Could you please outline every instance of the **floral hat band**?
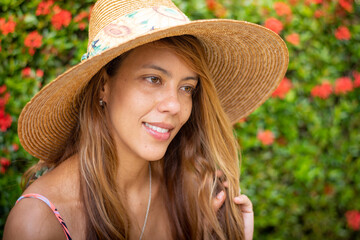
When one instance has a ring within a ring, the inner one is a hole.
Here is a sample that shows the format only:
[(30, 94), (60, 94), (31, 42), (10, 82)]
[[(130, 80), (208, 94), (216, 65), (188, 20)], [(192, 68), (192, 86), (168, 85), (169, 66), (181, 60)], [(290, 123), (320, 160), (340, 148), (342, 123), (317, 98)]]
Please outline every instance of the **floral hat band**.
[(181, 12), (165, 6), (155, 6), (150, 8), (143, 8), (120, 17), (106, 26), (95, 36), (93, 41), (89, 45), (86, 53), (82, 56), (81, 61), (88, 59), (110, 48), (115, 47), (127, 41), (154, 30), (180, 25), (191, 21)]

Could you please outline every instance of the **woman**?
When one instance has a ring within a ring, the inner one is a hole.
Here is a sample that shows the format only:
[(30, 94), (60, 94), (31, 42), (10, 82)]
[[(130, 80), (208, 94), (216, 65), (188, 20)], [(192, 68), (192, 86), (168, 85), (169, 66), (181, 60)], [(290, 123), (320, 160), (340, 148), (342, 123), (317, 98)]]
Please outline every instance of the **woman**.
[[(277, 35), (257, 25), (229, 20), (190, 21), (169, 1), (149, 2), (100, 0), (95, 5), (92, 13), (89, 31), (89, 46), (83, 62), (60, 76), (37, 94), (25, 107), (19, 119), (19, 134), (23, 147), (42, 161), (27, 172), (30, 179), (45, 167), (50, 170), (28, 186), (9, 216), (4, 233), (4, 239), (71, 239), (237, 239), (252, 238), (252, 203), (243, 195), (237, 197), (239, 187), (238, 150), (231, 128), (231, 123), (250, 113), (268, 97), (282, 78), (286, 70), (288, 57), (285, 45)], [(250, 221), (245, 220), (245, 233), (242, 214), (250, 216)]]

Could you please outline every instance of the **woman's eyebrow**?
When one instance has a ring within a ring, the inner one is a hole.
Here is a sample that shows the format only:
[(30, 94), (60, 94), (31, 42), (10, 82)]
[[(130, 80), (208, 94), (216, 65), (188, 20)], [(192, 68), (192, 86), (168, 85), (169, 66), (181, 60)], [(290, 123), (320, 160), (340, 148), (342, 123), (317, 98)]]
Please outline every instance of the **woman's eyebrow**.
[[(172, 77), (171, 73), (165, 69), (159, 66), (152, 64), (146, 64), (141, 67), (143, 68), (148, 68), (157, 70), (162, 72), (169, 77)], [(183, 77), (182, 81), (189, 80), (193, 80), (198, 81), (199, 79), (199, 77), (197, 76), (189, 76), (184, 78)]]
[(143, 65), (142, 68), (148, 68), (158, 70), (162, 72), (166, 75), (170, 77), (172, 77), (172, 75), (170, 74), (171, 73), (161, 67), (153, 64), (145, 64), (147, 65)]
[(199, 77), (197, 76), (188, 76), (190, 77), (183, 78), (182, 81), (191, 80), (193, 80), (197, 82), (199, 81)]

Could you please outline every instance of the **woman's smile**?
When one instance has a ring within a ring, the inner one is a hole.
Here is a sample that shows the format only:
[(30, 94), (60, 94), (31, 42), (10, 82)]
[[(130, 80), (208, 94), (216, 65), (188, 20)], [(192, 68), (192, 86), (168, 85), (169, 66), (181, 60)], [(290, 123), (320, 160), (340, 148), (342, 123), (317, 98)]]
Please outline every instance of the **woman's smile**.
[(193, 71), (174, 50), (163, 45), (151, 43), (140, 47), (130, 52), (128, 56), (122, 62), (115, 76), (108, 81), (104, 86), (103, 99), (107, 104), (105, 111), (108, 111), (110, 125), (114, 130), (114, 136), (118, 151), (121, 154), (120, 159), (129, 157), (151, 161), (161, 159), (164, 155), (169, 144), (189, 118), (192, 110), (192, 103), (193, 93), (198, 83), (198, 74)]
[(146, 121), (143, 125), (148, 133), (156, 139), (161, 141), (168, 140), (170, 137), (170, 132), (174, 127), (171, 126), (171, 125), (164, 123), (148, 123)]

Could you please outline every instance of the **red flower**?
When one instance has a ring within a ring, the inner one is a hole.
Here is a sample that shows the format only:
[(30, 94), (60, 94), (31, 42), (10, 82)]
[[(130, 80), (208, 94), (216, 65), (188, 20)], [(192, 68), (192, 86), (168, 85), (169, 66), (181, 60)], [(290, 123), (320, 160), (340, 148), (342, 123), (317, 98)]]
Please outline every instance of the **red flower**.
[(29, 48), (28, 51), (31, 56), (33, 56), (35, 53), (35, 49), (33, 48)]
[(1, 167), (2, 166), (6, 168), (10, 165), (10, 160), (4, 157), (3, 156), (0, 160)]
[(215, 11), (214, 13), (217, 18), (221, 18), (225, 17), (227, 13), (227, 9), (221, 4), (217, 2), (215, 7)]
[(0, 113), (0, 131), (4, 132), (11, 126), (12, 120), (11, 116), (10, 115), (5, 113), (2, 110)]
[(4, 110), (6, 102), (5, 101), (3, 98), (0, 98), (0, 118), (4, 116), (5, 113)]
[(316, 10), (314, 14), (315, 19), (316, 18), (319, 18), (323, 16), (324, 16), (324, 12), (321, 10)]
[(0, 173), (4, 174), (6, 172), (6, 168), (8, 168), (11, 162), (6, 158), (2, 157), (0, 160), (0, 164), (1, 168), (0, 169)]
[(257, 135), (258, 140), (260, 140), (263, 145), (271, 145), (274, 141), (275, 138), (273, 132), (269, 130), (264, 130), (266, 131), (259, 131)]
[(42, 36), (36, 31), (32, 31), (34, 32), (29, 33), (25, 39), (24, 44), (24, 45), (30, 48), (39, 48), (42, 44)]
[(5, 18), (0, 18), (0, 29), (1, 31), (2, 27), (5, 23), (6, 22)]
[(354, 1), (351, 0), (339, 0), (339, 5), (344, 9), (349, 12), (352, 12), (353, 10), (352, 2)]
[(44, 1), (40, 2), (37, 8), (36, 13), (37, 16), (42, 15), (46, 15), (50, 13), (50, 7), (53, 5), (54, 1), (52, 0), (50, 0), (46, 2)]
[(318, 97), (323, 99), (327, 99), (329, 97), (333, 90), (332, 91), (332, 87), (330, 83), (326, 81), (325, 81), (320, 85), (318, 85), (314, 87), (313, 88), (311, 91), (311, 95), (314, 97)]
[(19, 147), (18, 144), (14, 143), (12, 144), (12, 148), (14, 152), (18, 151)]
[(1, 28), (2, 32), (5, 36), (9, 33), (13, 33), (15, 30), (16, 24), (17, 23), (11, 20), (10, 19), (7, 23), (1, 24)]
[(22, 72), (22, 76), (25, 77), (30, 77), (31, 75), (31, 68), (29, 67), (27, 67), (23, 69)]
[(340, 26), (339, 29), (338, 27), (335, 33), (335, 37), (340, 40), (349, 40), (351, 38), (351, 34), (348, 28), (344, 26)]
[(350, 78), (348, 77), (341, 77), (343, 78), (338, 78), (335, 83), (335, 94), (340, 94), (344, 93), (344, 94), (353, 90), (353, 84)]
[(295, 33), (293, 33), (291, 34), (286, 36), (286, 40), (290, 43), (296, 46), (300, 44), (300, 39), (299, 34)]
[(247, 119), (245, 118), (243, 118), (239, 120), (238, 123), (242, 123), (246, 122)]
[(345, 214), (349, 228), (353, 229), (354, 230), (359, 230), (360, 228), (360, 212), (356, 210), (349, 210), (351, 211), (347, 211)]
[(66, 10), (61, 9), (58, 13), (54, 14), (51, 20), (52, 24), (56, 30), (60, 30), (62, 27), (62, 26), (66, 27), (70, 24), (71, 20), (71, 16), (72, 17), (70, 12)]
[(284, 77), (282, 81), (280, 83), (276, 90), (272, 93), (272, 97), (277, 97), (281, 99), (284, 99), (286, 94), (289, 92), (292, 87), (292, 83), (291, 82), (288, 78)]
[(10, 93), (6, 92), (4, 95), (4, 100), (6, 104), (10, 98)]
[(216, 1), (214, 0), (206, 0), (207, 8), (212, 11), (215, 10)]
[(74, 22), (79, 24), (78, 25), (78, 26), (80, 30), (84, 30), (86, 27), (87, 23), (85, 22), (81, 22), (84, 18), (88, 18), (89, 17), (89, 13), (85, 11), (83, 11), (80, 13), (75, 17), (74, 18)]
[(44, 74), (43, 70), (39, 69), (37, 70), (36, 71), (36, 76), (41, 78), (41, 76), (42, 78)]
[(275, 2), (274, 4), (274, 8), (278, 16), (291, 15), (292, 13), (292, 11), (288, 4), (287, 4), (283, 2)]
[(0, 87), (0, 94), (4, 93), (6, 91), (7, 87), (5, 84), (1, 86)]
[(354, 70), (353, 75), (355, 79), (353, 83), (354, 87), (355, 88), (360, 87), (360, 73), (356, 71), (355, 72)]
[(80, 30), (84, 30), (85, 29), (87, 24), (83, 22), (82, 22), (78, 24), (78, 26)]
[(322, 2), (322, 0), (311, 0), (312, 3), (317, 4), (321, 4)]
[(83, 19), (88, 17), (89, 15), (89, 13), (85, 11), (80, 12), (77, 16), (74, 17), (74, 22), (78, 23), (83, 20)]
[(283, 30), (283, 26), (282, 22), (275, 18), (268, 18), (265, 22), (265, 27), (273, 31), (278, 34)]

